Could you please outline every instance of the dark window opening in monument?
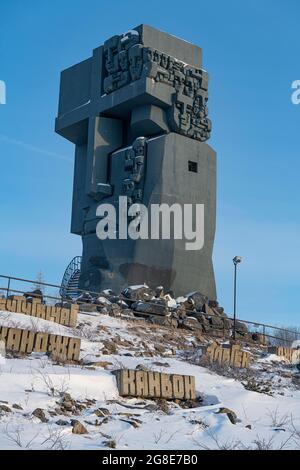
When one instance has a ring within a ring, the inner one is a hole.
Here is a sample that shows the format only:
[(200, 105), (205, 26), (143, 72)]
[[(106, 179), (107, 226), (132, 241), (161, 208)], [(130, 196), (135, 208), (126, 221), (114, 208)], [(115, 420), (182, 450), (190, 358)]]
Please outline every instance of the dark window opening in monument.
[(198, 173), (198, 166), (197, 162), (189, 161), (188, 162), (188, 170), (191, 172)]

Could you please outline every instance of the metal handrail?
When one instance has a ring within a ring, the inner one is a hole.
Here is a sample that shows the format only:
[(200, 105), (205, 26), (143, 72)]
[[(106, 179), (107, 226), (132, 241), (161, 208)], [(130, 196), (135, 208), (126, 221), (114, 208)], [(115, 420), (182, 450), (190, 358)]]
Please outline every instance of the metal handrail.
[[(11, 281), (16, 281), (48, 287), (60, 289), (61, 286), (44, 282), (36, 281), (23, 278), (16, 277), (4, 275), (0, 275), (0, 278), (7, 279), (8, 281), (8, 287), (0, 287), (0, 291), (6, 291), (7, 295), (11, 292), (22, 294), (27, 293), (24, 291), (9, 288)], [(299, 336), (300, 338), (300, 332), (292, 331), (284, 328), (262, 323), (254, 322), (248, 320), (244, 320), (239, 318), (237, 321), (248, 325), (252, 325), (255, 327), (262, 327), (263, 331), (262, 335), (270, 338), (284, 341), (284, 339), (279, 337), (274, 336), (266, 333), (266, 329), (271, 329), (281, 332), (279, 331), (295, 336), (295, 340)], [(47, 298), (52, 300), (56, 300), (61, 302), (64, 301), (71, 303), (85, 303), (85, 301), (77, 300), (79, 299), (74, 300), (67, 297), (58, 297), (46, 295), (43, 294), (43, 298)], [(89, 291), (85, 289), (78, 289), (78, 292), (86, 293), (90, 294), (94, 296), (99, 296), (99, 292)], [(138, 312), (142, 315), (158, 315), (157, 313), (153, 312)], [(202, 312), (204, 316), (211, 317), (220, 317), (216, 314), (207, 314), (204, 312)], [(126, 301), (130, 300), (126, 296), (118, 295), (119, 299)], [(148, 300), (146, 304), (158, 306), (157, 304)], [(223, 331), (227, 330), (229, 331), (233, 328), (224, 328)], [(233, 317), (227, 317), (227, 319), (233, 321)], [(187, 309), (188, 311), (193, 312), (192, 308), (191, 310)]]

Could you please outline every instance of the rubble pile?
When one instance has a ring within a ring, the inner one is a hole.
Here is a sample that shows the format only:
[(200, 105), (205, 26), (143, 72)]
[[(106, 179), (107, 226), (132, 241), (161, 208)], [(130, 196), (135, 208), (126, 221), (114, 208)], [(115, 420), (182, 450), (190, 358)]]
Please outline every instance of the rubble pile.
[[(127, 286), (119, 295), (108, 289), (103, 291), (97, 296), (93, 296), (88, 292), (83, 293), (77, 300), (81, 312), (90, 312), (97, 311), (108, 314), (112, 316), (139, 317), (144, 318), (153, 323), (174, 328), (182, 328), (218, 338), (230, 337), (232, 335), (233, 321), (228, 316), (216, 300), (211, 300), (206, 296), (199, 292), (190, 293), (183, 297), (176, 298), (172, 291), (165, 291), (163, 287), (159, 286), (155, 289), (151, 289), (147, 285)], [(237, 339), (244, 339), (248, 341), (258, 342), (262, 341), (260, 335), (249, 333), (247, 326), (243, 322), (236, 321), (236, 335)]]

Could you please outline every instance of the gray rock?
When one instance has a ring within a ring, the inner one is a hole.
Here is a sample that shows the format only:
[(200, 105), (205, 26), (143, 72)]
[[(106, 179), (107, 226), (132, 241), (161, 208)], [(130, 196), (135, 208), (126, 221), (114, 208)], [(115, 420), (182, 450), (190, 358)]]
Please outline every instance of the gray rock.
[(59, 419), (60, 420), (56, 421), (56, 424), (59, 426), (66, 426), (70, 424), (69, 422), (65, 420)]
[(170, 364), (166, 362), (164, 362), (154, 361), (152, 364), (158, 367), (170, 367)]
[(191, 314), (189, 318), (193, 318), (197, 319), (198, 322), (204, 325), (205, 325), (209, 326), (210, 324), (208, 319), (205, 315), (205, 314), (199, 312), (195, 312)]
[(189, 302), (191, 299), (193, 303), (196, 310), (197, 311), (202, 311), (203, 308), (205, 304), (209, 301), (208, 297), (199, 292), (195, 292), (189, 295), (188, 294), (188, 298)]
[(8, 406), (4, 405), (0, 405), (0, 412), (2, 411), (8, 413), (12, 412), (12, 411)]
[(132, 305), (132, 307), (136, 312), (140, 312), (153, 314), (160, 315), (166, 315), (170, 312), (168, 310), (166, 301), (163, 299), (152, 299), (151, 302), (138, 302)]
[(155, 297), (160, 298), (162, 298), (164, 295), (164, 290), (163, 286), (158, 286), (157, 288), (156, 286), (155, 293)]
[(13, 403), (12, 408), (20, 410), (23, 410), (22, 406), (18, 404), (14, 404)]
[(111, 414), (109, 410), (106, 408), (105, 408), (102, 407), (97, 409), (93, 412), (99, 417), (106, 417), (110, 415)]
[(196, 318), (190, 317), (188, 317), (182, 321), (182, 327), (192, 331), (195, 330), (203, 330), (201, 325)]
[(91, 303), (93, 300), (93, 296), (88, 292), (84, 292), (77, 298), (77, 302), (80, 303)]
[(237, 416), (235, 412), (228, 408), (223, 407), (218, 410), (217, 414), (223, 413), (227, 415), (228, 418), (232, 424), (236, 424), (237, 422)]
[(135, 316), (133, 311), (130, 309), (123, 309), (122, 311), (122, 315), (126, 316), (133, 317)]
[(46, 417), (44, 410), (40, 408), (38, 408), (33, 411), (32, 415), (38, 418), (41, 422), (46, 423), (49, 421)]
[(126, 288), (121, 292), (121, 296), (123, 296), (127, 299), (134, 302), (139, 301), (147, 301), (151, 300), (154, 296), (154, 291), (147, 286), (141, 286), (137, 287), (133, 286), (130, 286)]
[(158, 324), (164, 326), (168, 326), (173, 328), (177, 328), (178, 327), (178, 323), (177, 319), (170, 316), (153, 315), (148, 319), (154, 324)]
[(77, 420), (71, 420), (72, 428), (72, 433), (75, 434), (88, 434), (88, 432), (84, 425), (79, 421)]
[(139, 364), (134, 368), (137, 370), (145, 371), (146, 372), (151, 370), (146, 366), (143, 364)]
[(117, 317), (121, 316), (121, 314), (123, 311), (121, 307), (117, 304), (111, 304), (113, 305), (106, 306), (106, 310), (107, 310), (110, 316)]
[(208, 304), (210, 308), (218, 308), (219, 306), (219, 305), (218, 301), (214, 300), (209, 300)]
[(97, 305), (90, 303), (79, 303), (79, 311), (82, 312), (97, 312)]
[(183, 306), (179, 306), (179, 308), (178, 306), (174, 312), (174, 315), (176, 319), (182, 320), (186, 318), (187, 317), (187, 313), (185, 308)]
[(212, 316), (216, 314), (215, 313), (213, 309), (206, 303), (205, 303), (202, 310), (204, 312), (208, 315)]
[(30, 302), (31, 302), (33, 298), (36, 299), (36, 298), (41, 299), (42, 303), (43, 301), (43, 294), (41, 290), (42, 289), (36, 289), (31, 292), (27, 292), (23, 294), (26, 300)]
[(224, 323), (222, 318), (214, 316), (213, 316), (209, 318), (209, 321), (212, 326), (213, 325), (214, 328), (224, 328)]

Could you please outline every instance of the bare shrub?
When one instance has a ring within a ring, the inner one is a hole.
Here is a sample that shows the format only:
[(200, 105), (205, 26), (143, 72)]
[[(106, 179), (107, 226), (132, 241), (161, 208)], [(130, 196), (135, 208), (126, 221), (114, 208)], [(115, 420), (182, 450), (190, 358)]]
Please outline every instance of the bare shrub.
[(77, 338), (85, 339), (92, 342), (96, 342), (99, 341), (99, 331), (96, 330), (98, 329), (92, 329), (88, 326), (85, 325), (81, 328), (73, 328), (72, 333), (73, 331), (74, 336), (79, 337)]
[(288, 437), (277, 446), (275, 448), (274, 443), (274, 436), (273, 436), (268, 439), (257, 436), (257, 438), (253, 441), (254, 447), (246, 448), (249, 450), (269, 451), (270, 450), (284, 450), (289, 442), (293, 437), (293, 433), (291, 433)]
[(70, 443), (67, 439), (67, 438), (64, 434), (64, 430), (60, 429), (56, 429), (49, 426), (48, 427), (48, 435), (45, 440), (41, 443), (41, 447), (42, 446), (47, 443), (47, 449), (50, 450), (65, 450), (69, 447)]
[(153, 436), (155, 444), (158, 444), (165, 435), (166, 437), (166, 430), (160, 429), (161, 430), (157, 433), (153, 433)]
[(278, 428), (282, 428), (283, 427), (287, 424), (290, 423), (291, 419), (289, 415), (287, 414), (281, 414), (280, 415), (279, 410), (277, 406), (276, 409), (272, 410), (268, 410), (267, 415), (271, 420), (271, 423), (272, 427)]
[(27, 433), (22, 426), (18, 425), (17, 426), (9, 425), (9, 424), (5, 427), (4, 432), (4, 434), (7, 440), (13, 443), (18, 447), (27, 449), (31, 448), (31, 446), (37, 437), (38, 437), (39, 433), (36, 433), (31, 439), (26, 442), (24, 441), (24, 437), (25, 437)]
[(55, 386), (50, 374), (46, 372), (42, 369), (37, 369), (34, 378), (35, 379), (40, 382), (44, 385), (49, 396), (60, 396), (64, 393), (68, 391), (69, 387), (70, 375), (70, 371), (68, 372), (68, 376), (64, 376), (60, 381), (59, 386)]
[(211, 438), (215, 445), (211, 446), (204, 444), (200, 441), (196, 439), (193, 436), (193, 442), (202, 449), (205, 450), (236, 450), (242, 448), (242, 444), (241, 441), (234, 439), (230, 439), (223, 441), (219, 440), (217, 436), (211, 431), (207, 430), (207, 435)]

